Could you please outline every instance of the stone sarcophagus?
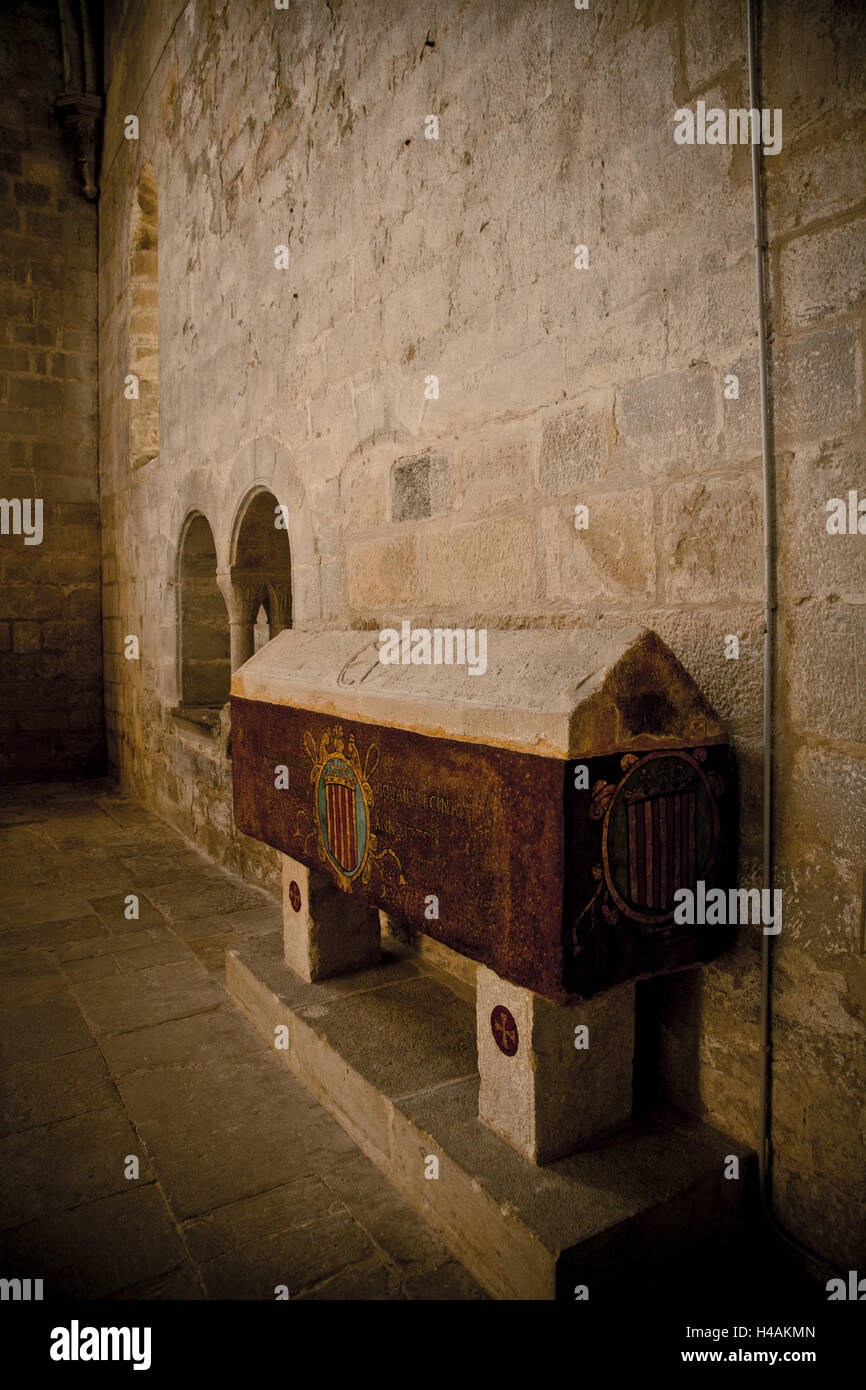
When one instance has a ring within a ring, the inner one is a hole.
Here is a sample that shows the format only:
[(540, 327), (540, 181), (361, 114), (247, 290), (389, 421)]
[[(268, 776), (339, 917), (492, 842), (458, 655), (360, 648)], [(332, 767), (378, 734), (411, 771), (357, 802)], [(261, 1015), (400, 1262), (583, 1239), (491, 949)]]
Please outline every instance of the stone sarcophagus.
[(687, 673), (654, 633), (629, 627), (613, 635), (505, 631), (488, 633), (486, 671), (476, 674), (466, 665), (381, 664), (376, 643), (359, 632), (282, 633), (235, 673), (232, 685), (232, 735), (235, 817), (238, 828), (325, 875), (358, 902), (378, 908), (552, 1001), (590, 996), (622, 981), (685, 965), (717, 951), (723, 939), (709, 928), (679, 928), (673, 921), (676, 889), (721, 883), (730, 875), (733, 785), (729, 751), (723, 729)]
[[(488, 631), (484, 662), (460, 663), (462, 633), (430, 634), (426, 646), (408, 626), (389, 663), (381, 661), (378, 634), (284, 631), (234, 673), (232, 684), (232, 747), (235, 819), (239, 829), (283, 852), (286, 960), (308, 981), (366, 966), (379, 958), (379, 910), (478, 962), (481, 1117), (536, 1160), (552, 1156), (623, 1121), (630, 1094), (634, 980), (706, 960), (728, 944), (724, 930), (675, 922), (676, 890), (728, 885), (732, 880), (735, 825), (733, 770), (725, 732), (692, 679), (655, 633), (633, 626), (614, 633)], [(612, 1045), (606, 1065), (600, 1040), (592, 1063), (608, 1070), (597, 1078), (608, 1099), (570, 1119), (569, 1094), (543, 1080), (535, 1053), (552, 1058), (569, 1048), (574, 1071), (575, 1032), (593, 1009)], [(504, 1059), (512, 1063), (521, 1050), (534, 1060), (531, 1077), (518, 1082), (521, 1066), (513, 1064), (499, 1087), (484, 1078)], [(525, 1115), (527, 1086), (539, 1095)]]

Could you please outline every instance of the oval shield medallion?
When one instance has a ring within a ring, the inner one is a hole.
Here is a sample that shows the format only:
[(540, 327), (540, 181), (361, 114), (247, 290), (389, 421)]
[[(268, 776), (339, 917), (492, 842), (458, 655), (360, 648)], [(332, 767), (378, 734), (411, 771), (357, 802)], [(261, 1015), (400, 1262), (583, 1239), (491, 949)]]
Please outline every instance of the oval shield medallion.
[(698, 757), (691, 752), (680, 751), (658, 751), (624, 758), (625, 773), (607, 804), (603, 828), (603, 862), (607, 888), (617, 908), (630, 918), (650, 925), (672, 918), (677, 889), (694, 889), (697, 880), (706, 878), (716, 858), (719, 834), (719, 815), (711, 784)]
[(366, 803), (360, 780), (350, 761), (339, 753), (326, 758), (319, 771), (315, 792), (315, 802), (319, 826), (326, 855), (336, 869), (347, 878), (351, 879), (359, 872), (363, 864), (367, 847), (368, 823)]

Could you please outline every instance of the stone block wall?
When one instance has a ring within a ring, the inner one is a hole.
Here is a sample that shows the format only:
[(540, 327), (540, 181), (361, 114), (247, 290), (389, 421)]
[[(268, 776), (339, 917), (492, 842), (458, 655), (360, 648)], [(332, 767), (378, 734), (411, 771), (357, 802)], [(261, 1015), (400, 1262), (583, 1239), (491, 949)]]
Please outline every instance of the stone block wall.
[[(178, 722), (178, 544), (190, 515), (204, 514), (215, 536), (217, 579), (231, 618), (235, 536), (250, 496), (265, 489), (288, 508), (295, 624), (376, 629), (408, 618), (421, 625), (605, 627), (639, 621), (657, 630), (701, 685), (730, 730), (737, 750), (742, 810), (740, 884), (760, 881), (763, 542), (750, 151), (741, 145), (677, 146), (672, 135), (677, 107), (748, 107), (744, 6), (732, 0), (631, 1), (579, 11), (565, 0), (440, 6), (393, 0), (291, 6), (199, 0), (116, 5), (106, 35), (108, 95), (100, 235), (100, 366), (107, 721), (111, 759), (123, 780), (229, 864), (275, 885), (272, 860), (233, 832), (227, 726), (208, 734)], [(786, 919), (774, 947), (776, 1174), (780, 1217), (842, 1264), (866, 1242), (863, 1192), (866, 975), (857, 940), (864, 861), (864, 538), (826, 533), (826, 500), (866, 486), (863, 465), (864, 18), (855, 0), (800, 6), (771, 0), (762, 7), (763, 104), (783, 111), (783, 150), (766, 158), (779, 553), (776, 844)], [(724, 959), (659, 986), (661, 1068), (669, 1097), (745, 1142), (757, 1139), (760, 931), (752, 927)], [(136, 469), (130, 457), (130, 237), (141, 172), (152, 167), (158, 196), (159, 455)], [(124, 659), (122, 637), (139, 635), (141, 660)], [(139, 139), (124, 139), (126, 115), (139, 116)], [(728, 636), (739, 637), (739, 658), (725, 658)], [(575, 507), (588, 508), (589, 526), (577, 530)]]
[[(100, 616), (96, 316), (96, 207), (84, 199), (53, 106), (63, 85), (57, 5), (43, 1), (4, 5), (0, 59), (0, 498), (0, 674), (0, 782), (49, 781), (102, 772), (104, 764)], [(42, 509), (41, 542), (35, 527), (38, 499)]]

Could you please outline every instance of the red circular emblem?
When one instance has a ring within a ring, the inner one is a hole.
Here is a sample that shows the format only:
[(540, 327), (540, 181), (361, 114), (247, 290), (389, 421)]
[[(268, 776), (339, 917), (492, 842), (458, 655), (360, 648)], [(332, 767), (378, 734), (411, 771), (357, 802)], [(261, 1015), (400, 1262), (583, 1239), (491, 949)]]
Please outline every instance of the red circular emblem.
[(296, 881), (291, 881), (289, 888), (289, 897), (292, 908), (296, 912), (300, 911), (301, 903), (301, 895), (299, 887)]
[(510, 1011), (504, 1005), (497, 1005), (491, 1013), (491, 1028), (495, 1042), (501, 1051), (507, 1056), (511, 1057), (517, 1053), (519, 1040), (517, 1025)]

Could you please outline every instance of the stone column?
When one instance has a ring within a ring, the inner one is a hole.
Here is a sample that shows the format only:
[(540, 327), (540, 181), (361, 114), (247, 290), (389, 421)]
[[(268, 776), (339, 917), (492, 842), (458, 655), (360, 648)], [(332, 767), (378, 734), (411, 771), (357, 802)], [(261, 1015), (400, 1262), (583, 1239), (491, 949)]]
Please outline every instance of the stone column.
[(348, 893), (342, 892), (328, 876), (301, 863), (286, 855), (281, 855), (282, 866), (284, 942), (285, 963), (306, 981), (311, 982), (377, 965), (381, 959), (379, 910), (361, 904)]
[(216, 579), (226, 604), (229, 619), (230, 641), (230, 662), (231, 672), (235, 671), (253, 655), (254, 643), (253, 626), (259, 602), (254, 591), (249, 587), (235, 581), (228, 573), (218, 573)]
[(484, 965), (477, 972), (477, 1038), (480, 1081), (479, 1118), (521, 1153), (538, 1164), (551, 1161), (625, 1125), (631, 1117), (635, 987), (633, 981), (576, 1006), (558, 1006), (529, 990), (506, 982)]

